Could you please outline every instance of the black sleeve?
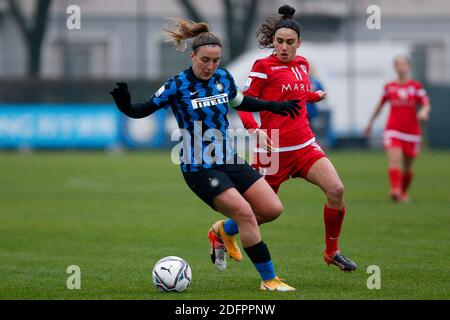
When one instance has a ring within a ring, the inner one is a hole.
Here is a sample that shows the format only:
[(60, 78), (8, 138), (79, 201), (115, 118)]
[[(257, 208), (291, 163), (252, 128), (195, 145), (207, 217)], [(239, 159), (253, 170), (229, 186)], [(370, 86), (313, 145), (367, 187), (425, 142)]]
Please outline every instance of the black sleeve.
[(136, 103), (123, 106), (124, 107), (119, 107), (119, 110), (129, 117), (137, 119), (142, 118), (144, 118), (152, 114), (161, 108), (156, 105), (152, 100), (150, 100), (140, 103)]
[(155, 95), (149, 100), (141, 103), (131, 103), (131, 95), (128, 90), (128, 85), (123, 82), (119, 82), (116, 87), (110, 92), (119, 110), (123, 113), (129, 117), (137, 119), (146, 117), (150, 115), (164, 106), (164, 105), (155, 103), (154, 99)]
[(290, 116), (294, 118), (299, 115), (300, 106), (298, 104), (299, 100), (292, 100), (281, 102), (260, 100), (249, 96), (243, 96), (242, 93), (238, 94), (235, 99), (230, 102), (230, 105), (235, 109), (239, 111), (255, 112), (264, 111), (269, 111), (275, 114), (286, 116)]
[(244, 96), (241, 103), (233, 108), (240, 111), (258, 112), (261, 111), (271, 111), (274, 107), (274, 102), (270, 101), (260, 100), (252, 97), (246, 96)]

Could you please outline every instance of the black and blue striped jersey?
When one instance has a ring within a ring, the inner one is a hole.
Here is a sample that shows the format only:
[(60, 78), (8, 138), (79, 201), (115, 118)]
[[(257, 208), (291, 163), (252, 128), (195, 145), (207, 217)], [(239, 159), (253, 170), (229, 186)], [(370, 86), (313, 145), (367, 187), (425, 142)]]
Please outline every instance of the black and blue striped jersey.
[(152, 96), (151, 102), (159, 108), (171, 108), (174, 114), (181, 132), (182, 147), (180, 151), (180, 164), (183, 172), (195, 172), (226, 163), (232, 163), (236, 154), (228, 135), (229, 123), (227, 119), (228, 107), (228, 102), (234, 99), (238, 94), (238, 89), (231, 74), (225, 69), (218, 68), (208, 81), (202, 81), (194, 75), (192, 68), (188, 68), (170, 79)]

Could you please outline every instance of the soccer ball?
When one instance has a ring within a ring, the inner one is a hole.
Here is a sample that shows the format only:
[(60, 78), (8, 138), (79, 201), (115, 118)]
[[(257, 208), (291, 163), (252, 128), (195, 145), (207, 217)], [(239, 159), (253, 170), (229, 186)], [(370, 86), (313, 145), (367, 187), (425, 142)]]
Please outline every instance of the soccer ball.
[(188, 263), (183, 259), (179, 257), (175, 256), (169, 256), (161, 259), (155, 264), (152, 272), (152, 276), (153, 282), (160, 291), (169, 292), (181, 292), (187, 289), (190, 284), (192, 278), (192, 274), (191, 269)]

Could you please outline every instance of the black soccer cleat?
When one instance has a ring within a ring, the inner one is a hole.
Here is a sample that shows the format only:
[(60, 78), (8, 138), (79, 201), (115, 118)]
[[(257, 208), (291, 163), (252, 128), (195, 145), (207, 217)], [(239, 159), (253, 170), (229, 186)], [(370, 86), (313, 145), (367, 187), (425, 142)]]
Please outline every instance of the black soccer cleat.
[(347, 272), (351, 272), (356, 270), (358, 266), (357, 265), (356, 263), (346, 257), (341, 253), (338, 250), (332, 257), (328, 256), (325, 252), (324, 255), (324, 259), (327, 264), (328, 265), (333, 264), (343, 271)]

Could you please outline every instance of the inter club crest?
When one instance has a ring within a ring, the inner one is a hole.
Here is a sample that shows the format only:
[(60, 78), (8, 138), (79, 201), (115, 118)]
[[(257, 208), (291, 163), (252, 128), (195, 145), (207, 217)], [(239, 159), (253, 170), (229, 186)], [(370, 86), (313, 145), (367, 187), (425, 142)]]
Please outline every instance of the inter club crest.
[(224, 90), (224, 85), (220, 82), (216, 82), (216, 84), (215, 84), (217, 89), (219, 92), (223, 92)]
[(209, 177), (209, 182), (211, 187), (214, 188), (218, 187), (220, 183), (220, 180), (218, 178), (214, 177), (210, 178)]

